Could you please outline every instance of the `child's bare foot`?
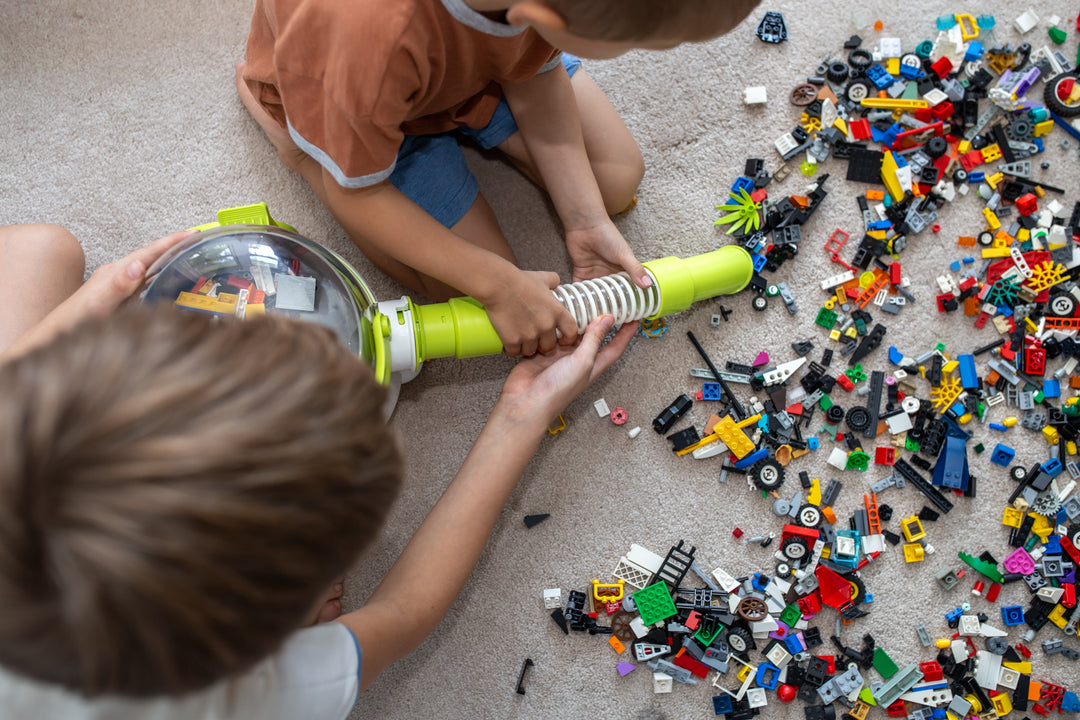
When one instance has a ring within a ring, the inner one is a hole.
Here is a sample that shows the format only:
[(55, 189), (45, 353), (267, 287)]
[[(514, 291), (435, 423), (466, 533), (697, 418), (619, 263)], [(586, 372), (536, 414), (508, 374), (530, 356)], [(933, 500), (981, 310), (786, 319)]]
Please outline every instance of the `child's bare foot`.
[(236, 67), (236, 85), (238, 93), (243, 104), (277, 150), (282, 159), (291, 166), (290, 161), (294, 155), (303, 156), (303, 151), (298, 148), (289, 135), (287, 129), (278, 124), (274, 119), (256, 99), (242, 77), (246, 62), (239, 62)]
[(314, 614), (309, 624), (312, 625), (329, 622), (337, 618), (341, 615), (341, 604), (340, 599), (343, 593), (343, 587), (344, 577), (336, 580), (324, 598), (323, 603)]

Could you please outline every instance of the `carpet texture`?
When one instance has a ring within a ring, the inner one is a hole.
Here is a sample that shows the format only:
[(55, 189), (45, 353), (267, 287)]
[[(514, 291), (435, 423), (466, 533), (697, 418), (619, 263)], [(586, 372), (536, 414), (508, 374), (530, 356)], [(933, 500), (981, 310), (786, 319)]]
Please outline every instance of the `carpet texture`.
[[(645, 667), (620, 680), (606, 638), (559, 632), (542, 606), (543, 588), (582, 589), (594, 578), (604, 580), (633, 542), (662, 554), (680, 538), (697, 547), (700, 565), (739, 575), (774, 569), (773, 552), (732, 538), (735, 525), (750, 535), (779, 533), (780, 521), (740, 477), (718, 483), (720, 461), (677, 458), (648, 424), (674, 397), (701, 387), (686, 371), (702, 364), (684, 334), (693, 329), (715, 361), (751, 362), (761, 349), (778, 362), (792, 358), (791, 341), (812, 339), (814, 361), (832, 344), (812, 321), (826, 296), (817, 283), (838, 270), (820, 248), (835, 227), (856, 234), (862, 223), (855, 197), (867, 187), (844, 182), (845, 162), (828, 161), (830, 195), (803, 231), (801, 254), (771, 277), (789, 284), (800, 310), (791, 316), (777, 300), (757, 314), (747, 294), (721, 300), (735, 313), (716, 330), (708, 324), (721, 301), (704, 302), (669, 321), (666, 338), (636, 340), (622, 360), (566, 411), (567, 430), (545, 441), (506, 507), (475, 573), (444, 622), (417, 652), (388, 671), (357, 704), (356, 718), (632, 718), (645, 711), (676, 718), (710, 718), (712, 689), (701, 684), (654, 697)], [(274, 215), (349, 258), (383, 300), (405, 293), (368, 264), (301, 180), (286, 169), (236, 98), (233, 67), (242, 56), (252, 3), (209, 0), (132, 4), (118, 0), (42, 0), (3, 4), (0, 22), (0, 223), (47, 221), (67, 226), (84, 242), (90, 269), (179, 228), (211, 220), (218, 208), (266, 200)], [(780, 2), (759, 9), (729, 36), (712, 42), (584, 65), (623, 115), (640, 143), (648, 167), (637, 208), (616, 222), (641, 259), (696, 254), (726, 243), (711, 221), (747, 157), (764, 157), (772, 170), (780, 161), (771, 143), (799, 119), (787, 95), (854, 32), (849, 2), (822, 0), (811, 3)], [(367, 597), (455, 472), (486, 418), (512, 360), (497, 358), (432, 363), (403, 390), (394, 418), (408, 455), (405, 490), (384, 534), (349, 576), (344, 608), (356, 608)], [(1023, 583), (1008, 585), (995, 605), (970, 595), (971, 574), (949, 595), (932, 578), (941, 567), (961, 568), (956, 551), (1006, 553), (1007, 530), (999, 523), (1011, 481), (986, 456), (969, 453), (980, 495), (926, 528), (936, 552), (924, 562), (908, 565), (894, 548), (863, 572), (873, 599), (870, 616), (845, 630), (844, 640), (855, 647), (867, 631), (901, 664), (934, 658), (917, 643), (913, 623), (923, 620), (934, 638), (950, 634), (942, 614), (968, 599), (1000, 626), (999, 605), (1028, 602)], [(943, 341), (949, 352), (966, 352), (997, 337), (992, 328), (976, 332), (969, 317), (935, 312), (936, 278), (969, 250), (956, 247), (956, 237), (981, 230), (980, 202), (969, 195), (941, 213), (942, 233), (915, 236), (900, 260), (918, 301), (894, 317), (873, 313), (889, 327), (884, 345), (864, 365), (886, 370), (888, 344), (914, 356)], [(570, 273), (557, 221), (544, 194), (502, 161), (470, 151), (467, 156), (523, 267)], [(863, 6), (866, 17), (884, 21), (884, 33), (863, 32), (869, 47), (880, 37), (900, 36), (906, 50), (935, 35), (934, 18), (944, 12), (995, 13), (999, 40), (1020, 42), (1011, 21), (1029, 6), (1021, 1), (946, 6), (926, 0)], [(797, 470), (844, 482), (835, 510), (845, 523), (869, 485), (887, 472), (837, 472), (825, 465), (829, 444), (790, 465), (782, 495), (795, 495)], [(1076, 150), (1063, 151), (1059, 129), (1049, 137), (1045, 178), (1069, 191), (1062, 201), (1071, 208), (1078, 185)], [(991, 447), (1000, 437), (1025, 465), (1047, 458), (1047, 445), (1038, 434), (1014, 428), (1004, 437), (976, 424), (975, 437)], [(765, 9), (784, 11), (791, 39), (778, 47), (761, 43), (752, 34)], [(1035, 651), (1035, 678), (1076, 683), (1078, 665)], [(600, 397), (625, 409), (644, 432), (635, 440), (592, 410)], [(896, 510), (891, 528), (927, 503), (908, 487), (878, 496)], [(802, 718), (802, 702), (781, 706), (772, 693), (764, 717)], [(773, 197), (802, 192), (808, 182), (796, 170), (784, 183), (767, 188)], [(767, 106), (744, 107), (741, 90), (750, 84), (767, 86)], [(1057, 12), (1071, 28), (1076, 9), (1058, 2), (1034, 8), (1042, 17)], [(533, 658), (523, 697), (513, 692), (523, 658)], [(700, 428), (709, 415), (707, 403), (699, 403), (687, 418)], [(547, 522), (526, 531), (522, 515), (550, 512)], [(813, 622), (831, 635), (835, 614), (828, 609)], [(1046, 24), (1027, 37), (1037, 47), (1046, 42)], [(1059, 636), (1049, 627), (1035, 641)], [(998, 407), (991, 420), (1013, 414)]]

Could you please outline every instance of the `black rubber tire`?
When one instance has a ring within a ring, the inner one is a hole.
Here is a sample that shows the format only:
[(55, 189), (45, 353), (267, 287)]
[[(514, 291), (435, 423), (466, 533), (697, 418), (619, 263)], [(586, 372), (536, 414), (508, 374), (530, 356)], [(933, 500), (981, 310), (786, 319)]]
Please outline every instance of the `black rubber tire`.
[(845, 415), (845, 421), (847, 425), (852, 431), (857, 433), (866, 430), (870, 424), (870, 415), (868, 409), (862, 406), (854, 406), (849, 409)]
[(763, 311), (767, 309), (768, 305), (768, 299), (763, 295), (756, 295), (752, 300), (752, 306), (754, 310), (759, 311)]
[(847, 87), (845, 94), (848, 100), (860, 104), (861, 100), (871, 96), (871, 85), (867, 82), (863, 80), (858, 80), (850, 83)]
[(1067, 105), (1058, 99), (1056, 90), (1060, 82), (1065, 80), (1071, 78), (1080, 82), (1080, 80), (1074, 72), (1070, 71), (1058, 75), (1046, 82), (1044, 90), (1044, 101), (1047, 107), (1062, 118), (1072, 118), (1080, 115), (1080, 103), (1073, 105)]
[(781, 545), (781, 551), (785, 556), (794, 561), (800, 561), (806, 557), (810, 552), (808, 542), (801, 537), (795, 536), (784, 539)]
[(775, 490), (783, 484), (784, 478), (784, 470), (780, 463), (774, 459), (770, 458), (759, 461), (754, 466), (754, 483), (760, 490), (769, 491)]
[(836, 85), (842, 85), (849, 79), (849, 68), (844, 62), (836, 61), (829, 64), (826, 76), (829, 81)]
[(744, 654), (754, 647), (753, 637), (750, 632), (743, 628), (739, 627), (730, 627), (727, 633), (727, 642), (730, 650), (737, 654)]

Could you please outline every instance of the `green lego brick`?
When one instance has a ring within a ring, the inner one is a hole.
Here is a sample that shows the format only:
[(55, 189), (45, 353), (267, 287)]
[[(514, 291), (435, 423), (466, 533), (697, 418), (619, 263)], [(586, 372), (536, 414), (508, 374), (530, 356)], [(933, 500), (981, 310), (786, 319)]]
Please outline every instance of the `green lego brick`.
[(905, 449), (914, 452), (919, 452), (919, 443), (909, 437), (906, 440), (905, 445)]
[(784, 609), (780, 616), (779, 620), (790, 628), (793, 628), (798, 621), (802, 618), (802, 614), (799, 608), (796, 604), (788, 604)]
[(720, 623), (715, 623), (715, 629), (710, 629), (703, 623), (694, 636), (704, 647), (708, 648), (711, 644), (725, 629), (724, 625)]
[(892, 660), (884, 649), (880, 647), (876, 647), (873, 655), (872, 662), (873, 666), (883, 678), (887, 679), (893, 676), (899, 669), (896, 663)]
[(959, 558), (975, 570), (994, 582), (999, 583), (1003, 583), (1003, 576), (997, 568), (995, 564), (984, 561), (967, 553), (959, 552), (958, 554)]
[(636, 605), (642, 621), (646, 626), (654, 624), (677, 614), (677, 609), (666, 584), (661, 580), (633, 594), (633, 598)]
[(815, 323), (828, 330), (831, 330), (835, 323), (837, 318), (837, 313), (824, 307), (819, 310)]

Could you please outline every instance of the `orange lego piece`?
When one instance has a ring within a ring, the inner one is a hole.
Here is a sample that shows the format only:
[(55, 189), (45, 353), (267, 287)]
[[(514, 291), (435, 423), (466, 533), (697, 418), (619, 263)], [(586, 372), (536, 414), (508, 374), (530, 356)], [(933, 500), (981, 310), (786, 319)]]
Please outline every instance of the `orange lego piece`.
[(865, 193), (865, 197), (869, 200), (878, 201), (884, 201), (884, 191), (876, 190), (870, 190)]
[(977, 238), (970, 236), (960, 236), (958, 239), (958, 245), (964, 247), (974, 247), (977, 243)]

